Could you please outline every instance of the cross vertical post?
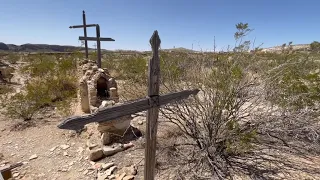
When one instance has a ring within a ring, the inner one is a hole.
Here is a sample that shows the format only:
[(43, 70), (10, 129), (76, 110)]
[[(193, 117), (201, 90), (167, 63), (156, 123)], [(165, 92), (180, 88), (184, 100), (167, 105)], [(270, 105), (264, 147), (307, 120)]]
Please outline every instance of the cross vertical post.
[(98, 68), (101, 68), (101, 51), (100, 36), (100, 27), (97, 23), (96, 29), (97, 43), (97, 55), (98, 59), (97, 60), (97, 64)]
[(150, 104), (156, 103), (154, 104), (158, 106), (154, 106), (148, 110), (147, 114), (146, 133), (146, 142), (145, 155), (144, 178), (147, 180), (154, 180), (155, 169), (156, 157), (155, 159), (156, 153), (156, 142), (157, 128), (159, 109), (159, 99), (160, 75), (160, 61), (158, 51), (161, 41), (157, 31), (154, 32), (150, 40), (151, 48), (152, 46), (153, 55), (149, 62), (148, 69), (149, 73), (148, 80), (148, 93)]
[[(87, 36), (86, 21), (86, 17), (84, 9), (83, 11), (83, 21), (84, 35), (85, 39)], [(85, 41), (85, 55), (88, 60), (88, 45), (87, 40), (83, 40)]]

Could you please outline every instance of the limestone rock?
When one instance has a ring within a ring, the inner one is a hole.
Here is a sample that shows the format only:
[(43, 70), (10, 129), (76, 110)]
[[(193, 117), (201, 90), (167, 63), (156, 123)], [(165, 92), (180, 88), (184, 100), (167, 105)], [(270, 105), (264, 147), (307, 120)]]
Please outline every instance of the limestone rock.
[(93, 73), (94, 71), (95, 73), (98, 69), (98, 66), (94, 65), (96, 66), (92, 66)]
[(102, 133), (101, 140), (101, 144), (103, 145), (107, 145), (111, 144), (112, 140), (111, 142), (111, 135), (109, 133), (105, 132), (106, 133)]
[(21, 173), (17, 172), (13, 174), (13, 178), (17, 178), (20, 174)]
[(97, 128), (99, 132), (103, 133), (104, 132), (109, 132), (114, 134), (121, 135), (121, 137), (126, 130), (127, 130), (131, 123), (131, 119), (132, 119), (130, 115), (128, 115), (117, 119), (105, 122), (101, 122), (98, 124), (98, 128)]
[(98, 146), (96, 145), (98, 144), (91, 143), (90, 140), (89, 141), (88, 139), (86, 144), (87, 146), (90, 150)]
[(39, 157), (35, 154), (31, 156), (30, 156), (29, 160), (37, 159)]
[(122, 180), (126, 175), (126, 173), (122, 173), (121, 175), (117, 174), (116, 176), (116, 180)]
[(117, 153), (125, 150), (134, 146), (132, 143), (127, 143), (129, 144), (124, 144), (116, 147), (104, 146), (102, 150), (103, 150), (103, 154), (106, 156), (111, 156)]
[(80, 86), (79, 84), (80, 91), (80, 95), (81, 107), (82, 111), (86, 113), (90, 113), (90, 105), (89, 101), (88, 86), (86, 82), (86, 80), (82, 80), (81, 82), (80, 80)]
[(101, 105), (99, 106), (99, 110), (100, 108), (109, 107), (113, 107), (111, 106), (115, 105), (115, 101), (111, 100), (106, 100), (102, 101)]
[(105, 170), (105, 174), (109, 176), (118, 168), (115, 166), (113, 166), (108, 169), (107, 170), (106, 172)]
[(98, 68), (98, 71), (102, 73), (106, 72), (103, 70), (105, 69), (100, 68)]
[(130, 176), (126, 176), (122, 179), (125, 180), (134, 180), (134, 176), (132, 175), (128, 175)]
[(51, 147), (50, 152), (53, 152), (57, 147), (56, 146), (52, 148)]
[(119, 102), (119, 96), (117, 90), (117, 88), (113, 87), (112, 86), (109, 90), (110, 98), (111, 99), (115, 101), (115, 102)]
[(68, 145), (61, 145), (60, 148), (64, 150), (68, 149), (70, 146)]
[(117, 84), (114, 78), (109, 78), (108, 81), (108, 86), (109, 88), (113, 87), (117, 89), (118, 89)]
[(102, 164), (102, 169), (104, 170), (108, 169), (113, 166), (114, 166), (114, 163), (106, 163)]
[(97, 180), (103, 180), (108, 179), (108, 175), (106, 174), (98, 173), (98, 175)]
[(100, 159), (103, 158), (104, 154), (102, 149), (100, 147), (99, 149), (91, 150), (89, 155), (89, 159), (92, 161), (95, 161)]
[(120, 170), (120, 172), (123, 172), (127, 175), (136, 175), (137, 174), (137, 170), (135, 166), (128, 166), (130, 167), (125, 167)]

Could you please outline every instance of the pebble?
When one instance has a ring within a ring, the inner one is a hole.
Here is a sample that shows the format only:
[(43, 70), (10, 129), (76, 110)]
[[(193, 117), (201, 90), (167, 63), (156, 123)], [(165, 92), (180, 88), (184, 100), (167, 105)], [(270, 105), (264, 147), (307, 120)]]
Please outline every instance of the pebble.
[(121, 175), (116, 174), (118, 175), (116, 175), (117, 179), (118, 180), (122, 180), (126, 175), (126, 173), (122, 173)]
[(126, 176), (121, 180), (133, 180), (134, 178), (134, 176), (132, 175), (128, 175), (130, 176)]
[(88, 140), (86, 144), (89, 149), (91, 150), (97, 146), (97, 144), (94, 144), (92, 143)]
[(69, 148), (71, 146), (67, 145), (61, 145), (61, 147), (60, 145), (61, 149), (65, 150)]
[(56, 147), (51, 148), (50, 151), (52, 152), (58, 147), (54, 146)]
[(86, 170), (82, 173), (85, 175), (89, 173), (88, 172), (90, 171)]
[(114, 163), (106, 163), (102, 164), (102, 169), (104, 170), (108, 169), (113, 166), (114, 166)]
[(37, 159), (39, 157), (35, 154), (31, 156), (30, 156), (29, 160)]
[(105, 173), (106, 174), (109, 176), (110, 175), (118, 168), (115, 166), (113, 166), (109, 168)]
[(63, 153), (64, 156), (68, 156), (68, 153), (66, 152)]
[(78, 153), (82, 153), (84, 150), (84, 148), (80, 147), (79, 147), (77, 151)]
[(21, 173), (17, 172), (13, 174), (13, 178), (17, 178), (20, 174)]
[(89, 159), (92, 161), (95, 161), (102, 158), (104, 155), (104, 153), (101, 148), (99, 149), (91, 150), (89, 155)]

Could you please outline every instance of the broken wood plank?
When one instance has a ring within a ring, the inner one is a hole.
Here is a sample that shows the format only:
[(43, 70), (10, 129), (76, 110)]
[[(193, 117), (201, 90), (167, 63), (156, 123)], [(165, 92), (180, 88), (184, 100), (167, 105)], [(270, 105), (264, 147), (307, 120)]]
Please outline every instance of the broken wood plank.
[[(63, 129), (75, 130), (79, 130), (83, 128), (86, 124), (94, 122), (102, 122), (115, 119), (126, 115), (130, 115), (135, 113), (149, 109), (149, 108), (157, 105), (152, 103), (154, 102), (148, 98), (141, 99), (123, 104), (112, 106), (113, 107), (104, 108), (95, 113), (83, 116), (76, 116), (68, 118), (58, 125), (58, 128)], [(195, 95), (200, 91), (197, 89), (193, 90), (186, 90), (179, 92), (172, 93), (160, 96), (159, 97), (159, 106), (170, 103), (170, 102), (177, 101), (184, 99), (191, 95)]]

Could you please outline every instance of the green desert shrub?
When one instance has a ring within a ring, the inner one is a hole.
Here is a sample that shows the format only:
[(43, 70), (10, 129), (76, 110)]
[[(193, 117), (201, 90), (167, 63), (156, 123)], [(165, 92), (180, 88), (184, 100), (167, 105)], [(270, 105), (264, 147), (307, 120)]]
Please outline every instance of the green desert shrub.
[(20, 55), (17, 53), (9, 53), (7, 57), (7, 59), (11, 64), (15, 64), (16, 62), (20, 60)]
[(40, 55), (33, 56), (33, 59), (29, 58), (29, 64), (23, 68), (22, 72), (29, 74), (32, 78), (28, 81), (22, 92), (17, 94), (12, 97), (8, 105), (7, 114), (13, 117), (19, 117), (25, 120), (30, 120), (34, 114), (38, 112), (43, 108), (47, 106), (55, 106), (64, 107), (66, 111), (70, 109), (70, 103), (72, 99), (76, 97), (77, 89), (77, 84), (78, 80), (76, 72), (76, 62), (74, 57), (72, 56), (59, 57), (39, 54)]

